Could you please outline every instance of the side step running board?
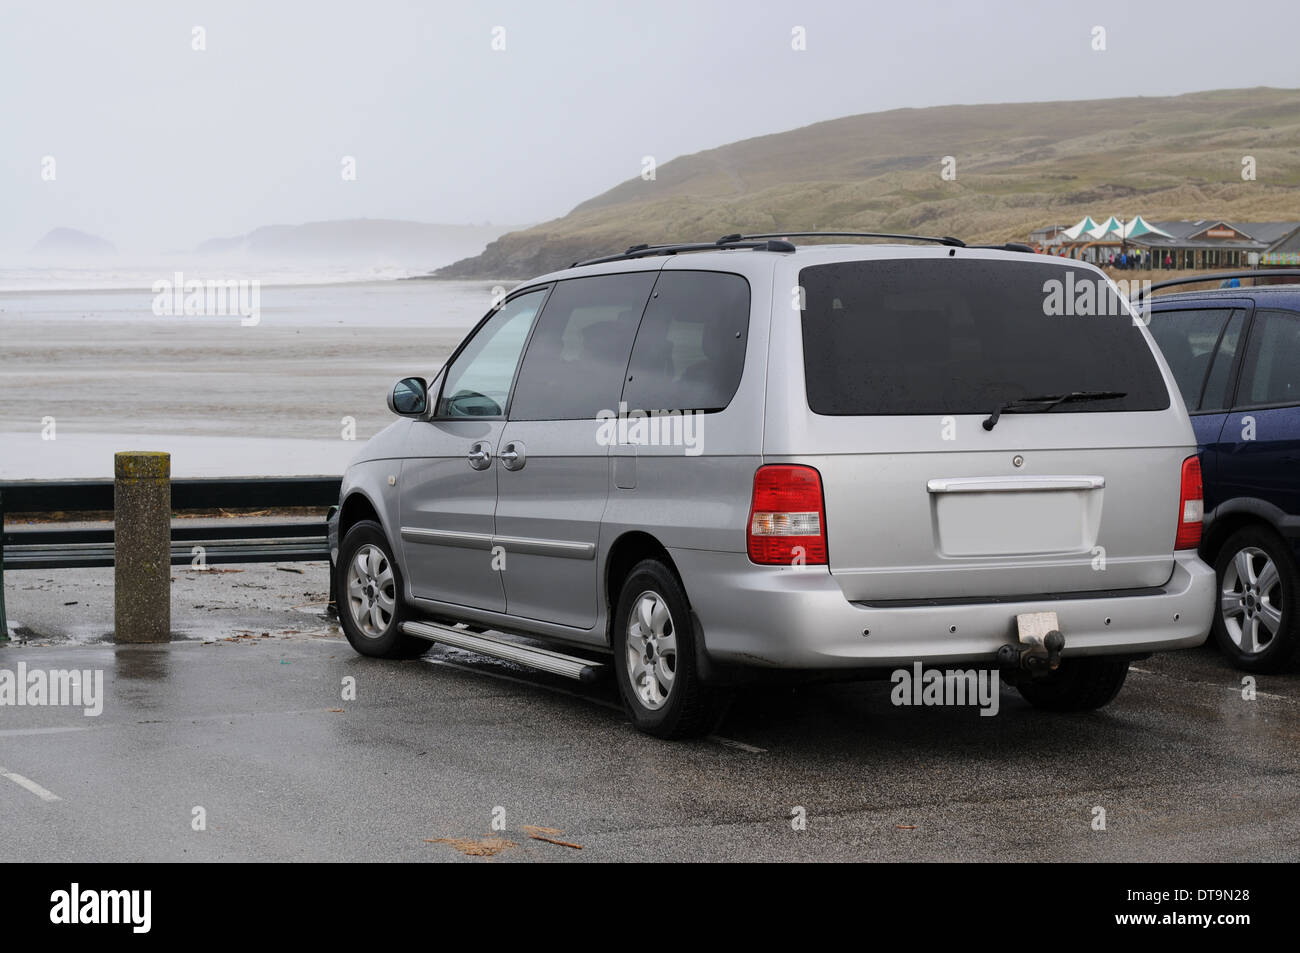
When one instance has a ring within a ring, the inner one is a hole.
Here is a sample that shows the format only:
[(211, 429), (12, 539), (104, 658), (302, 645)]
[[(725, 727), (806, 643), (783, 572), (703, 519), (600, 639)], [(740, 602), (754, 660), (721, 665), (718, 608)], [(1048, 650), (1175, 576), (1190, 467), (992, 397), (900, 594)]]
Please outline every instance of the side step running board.
[(553, 674), (585, 682), (595, 681), (605, 667), (603, 663), (517, 643), (495, 635), (479, 634), (431, 622), (410, 621), (403, 623), (403, 632), (409, 635), (484, 655), (509, 661)]

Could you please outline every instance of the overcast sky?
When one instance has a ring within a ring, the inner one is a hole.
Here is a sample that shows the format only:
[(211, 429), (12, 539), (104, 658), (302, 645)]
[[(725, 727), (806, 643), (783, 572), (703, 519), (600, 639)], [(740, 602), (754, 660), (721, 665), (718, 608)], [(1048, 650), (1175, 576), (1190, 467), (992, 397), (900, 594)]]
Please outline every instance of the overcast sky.
[[(906, 106), (1172, 94), (1208, 88), (1299, 85), (1300, 3), (1274, 3), (1262, 8), (1211, 2), (849, 2), (730, 0), (619, 2), (444, 3), (385, 0), (246, 2), (0, 0), (0, 253), (23, 252), (50, 228), (60, 224), (102, 235), (126, 250), (169, 251), (267, 224), (362, 216), (445, 222), (529, 223), (561, 215), (579, 202), (639, 173), (646, 154), (658, 160), (825, 119)], [(1092, 50), (1092, 28), (1106, 28), (1106, 52)], [(795, 26), (806, 29), (806, 51), (791, 49)], [(341, 175), (343, 156), (355, 156), (355, 182)], [(41, 179), (45, 156), (55, 158), (53, 182)], [(504, 27), (505, 50), (492, 49), (495, 27)], [(203, 28), (206, 50), (195, 50), (194, 28)]]

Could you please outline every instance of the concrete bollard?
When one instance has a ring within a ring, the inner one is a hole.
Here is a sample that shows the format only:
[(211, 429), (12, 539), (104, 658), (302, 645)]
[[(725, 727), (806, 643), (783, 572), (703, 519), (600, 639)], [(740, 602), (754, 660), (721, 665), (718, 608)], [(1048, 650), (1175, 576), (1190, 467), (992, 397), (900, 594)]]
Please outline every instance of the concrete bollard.
[(114, 512), (115, 620), (115, 641), (121, 643), (164, 643), (170, 641), (170, 454), (163, 452), (120, 452), (115, 454)]

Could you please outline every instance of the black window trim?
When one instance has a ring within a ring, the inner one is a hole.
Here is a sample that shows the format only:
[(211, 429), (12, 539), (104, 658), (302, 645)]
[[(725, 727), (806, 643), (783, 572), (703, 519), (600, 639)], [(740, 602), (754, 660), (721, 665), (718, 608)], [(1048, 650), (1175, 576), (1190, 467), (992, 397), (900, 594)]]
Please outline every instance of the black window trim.
[[(1189, 416), (1199, 416), (1229, 413), (1236, 397), (1239, 376), (1253, 316), (1253, 302), (1249, 299), (1209, 299), (1200, 304), (1192, 304), (1186, 301), (1180, 301), (1174, 306), (1163, 308), (1153, 308), (1152, 315), (1185, 312), (1201, 312), (1209, 310), (1227, 310), (1229, 314), (1218, 335), (1197, 394), (1197, 410), (1188, 409)], [(1225, 391), (1229, 395), (1228, 406), (1216, 408), (1201, 408), (1205, 395), (1205, 390), (1224, 336), (1235, 312), (1239, 310), (1245, 312), (1236, 352), (1229, 370), (1229, 377)]]
[[(623, 372), (622, 384), (619, 395), (619, 404), (623, 402), (628, 381), (627, 377), (631, 358), (651, 302), (654, 298), (660, 279), (666, 274), (699, 273), (717, 274), (737, 277), (745, 282), (747, 290), (747, 306), (745, 334), (745, 354), (741, 366), (741, 375), (726, 404), (719, 408), (698, 409), (704, 413), (721, 413), (730, 407), (744, 379), (744, 366), (749, 358), (749, 343), (752, 331), (754, 298), (753, 287), (746, 275), (717, 268), (675, 268), (670, 270), (661, 269), (657, 277), (638, 323), (637, 331), (633, 338), (628, 360)], [(654, 409), (638, 408), (629, 408), (629, 410), (639, 409), (651, 414)], [(657, 408), (662, 409), (695, 410), (697, 408)]]
[[(1253, 404), (1244, 404), (1237, 402), (1240, 396), (1239, 389), (1244, 369), (1244, 361), (1254, 329), (1256, 309), (1252, 308), (1247, 324), (1243, 332), (1243, 346), (1240, 351), (1239, 360), (1234, 366), (1233, 397), (1231, 406), (1224, 413), (1236, 413), (1242, 411), (1280, 409), (1300, 407), (1300, 400), (1294, 401)], [(1261, 309), (1268, 312), (1275, 312), (1289, 315), (1300, 321), (1300, 312), (1287, 308), (1274, 306)]]
[[(514, 408), (515, 390), (520, 372), (527, 357), (533, 336), (540, 325), (545, 307), (549, 302), (553, 292), (561, 283), (594, 278), (639, 274), (654, 274), (655, 278), (651, 285), (641, 313), (637, 320), (637, 333), (643, 319), (663, 268), (662, 262), (653, 268), (622, 269), (556, 280), (550, 283), (546, 296), (526, 340), (518, 363), (503, 417), (486, 418), (510, 421), (516, 419), (511, 416)], [(632, 349), (635, 344), (635, 333), (629, 352), (629, 363)], [(522, 418), (520, 422), (529, 422), (533, 418)], [(626, 377), (627, 363), (622, 374)]]
[[(425, 420), (430, 422), (475, 420), (484, 421), (507, 420), (514, 389), (527, 347), (556, 282), (547, 282), (521, 288), (510, 294), (481, 318), (448, 357), (439, 373), (443, 376), (438, 393)], [(543, 296), (516, 365), (505, 410), (502, 415), (465, 417), (457, 416), (440, 416), (436, 414), (449, 376), (446, 372), (490, 320), (510, 303), (519, 298), (542, 290)]]

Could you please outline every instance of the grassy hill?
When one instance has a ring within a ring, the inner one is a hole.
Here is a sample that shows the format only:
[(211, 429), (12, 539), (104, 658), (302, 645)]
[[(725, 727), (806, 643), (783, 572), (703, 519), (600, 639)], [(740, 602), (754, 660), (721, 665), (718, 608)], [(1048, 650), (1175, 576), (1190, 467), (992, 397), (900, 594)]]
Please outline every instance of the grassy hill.
[[(441, 277), (523, 278), (642, 242), (710, 240), (734, 231), (877, 230), (957, 235), (970, 242), (1024, 241), (1033, 228), (1052, 223), (1070, 224), (1089, 213), (1099, 222), (1111, 214), (1161, 219), (1216, 217), (1244, 220), (1300, 219), (1300, 90), (1257, 88), (1182, 95), (1068, 102), (949, 106), (858, 115), (737, 142), (660, 164), (654, 181), (631, 179), (583, 203), (562, 218), (501, 236), (481, 254), (439, 270)], [(1245, 154), (1257, 159), (1256, 182), (1240, 178)], [(941, 179), (942, 157), (956, 157), (956, 180)]]

